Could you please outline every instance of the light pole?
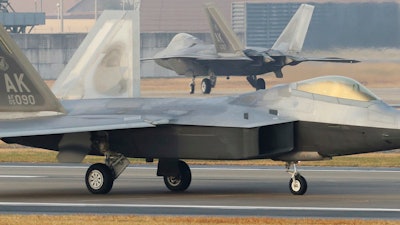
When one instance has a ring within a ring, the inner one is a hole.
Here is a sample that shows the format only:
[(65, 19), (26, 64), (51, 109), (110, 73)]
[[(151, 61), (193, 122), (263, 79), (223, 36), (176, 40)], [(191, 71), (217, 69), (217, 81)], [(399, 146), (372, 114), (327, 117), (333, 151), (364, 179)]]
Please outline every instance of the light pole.
[(57, 8), (57, 18), (59, 21), (60, 17), (60, 4), (58, 3), (56, 4)]
[(96, 21), (97, 19), (97, 12), (98, 14), (97, 9), (97, 0), (95, 0), (94, 3), (95, 4), (94, 7), (94, 12), (95, 16), (94, 17)]
[(61, 33), (65, 32), (64, 31), (64, 25), (63, 10), (63, 4), (64, 0), (60, 0), (60, 4), (59, 2), (60, 8), (59, 6), (60, 10), (60, 21)]

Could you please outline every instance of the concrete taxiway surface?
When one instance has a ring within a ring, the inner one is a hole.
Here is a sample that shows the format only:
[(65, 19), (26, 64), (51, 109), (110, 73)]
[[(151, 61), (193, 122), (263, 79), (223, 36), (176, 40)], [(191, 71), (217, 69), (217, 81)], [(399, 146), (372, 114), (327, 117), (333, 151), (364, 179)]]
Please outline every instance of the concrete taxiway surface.
[(301, 174), (306, 177), (309, 187), (308, 192), (303, 196), (293, 196), (288, 189), (289, 176), (282, 167), (260, 167), (192, 166), (193, 180), (191, 185), (185, 193), (172, 193), (164, 186), (162, 178), (155, 176), (156, 170), (155, 165), (149, 165), (131, 166), (116, 180), (112, 191), (106, 195), (92, 195), (86, 189), (83, 177), (89, 165), (75, 164), (70, 165), (0, 164), (0, 213), (38, 213), (42, 214), (65, 213), (135, 214), (158, 215), (191, 215), (252, 216), (311, 217), (370, 218), (400, 219), (400, 169), (350, 168), (300, 167)]

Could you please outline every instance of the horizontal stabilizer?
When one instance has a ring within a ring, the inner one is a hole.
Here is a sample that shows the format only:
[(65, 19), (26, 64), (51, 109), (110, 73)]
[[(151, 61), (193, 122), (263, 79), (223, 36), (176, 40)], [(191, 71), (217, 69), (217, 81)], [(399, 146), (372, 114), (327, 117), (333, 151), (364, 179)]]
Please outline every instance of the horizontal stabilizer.
[(302, 61), (307, 61), (324, 62), (328, 62), (345, 63), (356, 63), (360, 62), (360, 61), (353, 59), (349, 59), (333, 57), (328, 57), (324, 58), (307, 58), (304, 60)]

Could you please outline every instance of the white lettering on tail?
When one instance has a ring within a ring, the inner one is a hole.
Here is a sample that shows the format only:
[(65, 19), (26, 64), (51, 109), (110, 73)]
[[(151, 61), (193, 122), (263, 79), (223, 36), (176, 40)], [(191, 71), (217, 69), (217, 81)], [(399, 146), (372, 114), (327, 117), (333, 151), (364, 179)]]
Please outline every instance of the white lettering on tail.
[(12, 93), (10, 92), (19, 93), (25, 93), (25, 92), (29, 93), (31, 92), (27, 85), (24, 82), (24, 75), (25, 74), (21, 73), (19, 75), (15, 73), (13, 75), (13, 79), (6, 73), (5, 72), (4, 76), (6, 88), (7, 93)]

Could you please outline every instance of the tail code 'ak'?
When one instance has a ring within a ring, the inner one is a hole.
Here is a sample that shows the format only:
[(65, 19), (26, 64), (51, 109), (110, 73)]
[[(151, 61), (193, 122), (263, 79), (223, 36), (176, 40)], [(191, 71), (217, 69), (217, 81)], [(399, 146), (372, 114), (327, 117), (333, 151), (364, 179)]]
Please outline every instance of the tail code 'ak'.
[(64, 109), (58, 100), (23, 53), (1, 24), (0, 26), (0, 109), (0, 119), (10, 119), (30, 117), (49, 115), (54, 115), (64, 113)]

